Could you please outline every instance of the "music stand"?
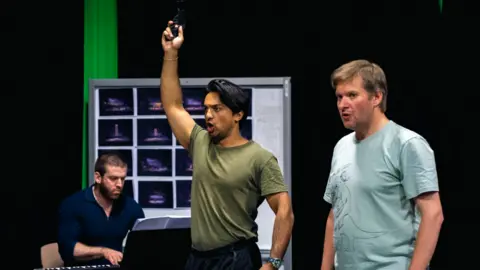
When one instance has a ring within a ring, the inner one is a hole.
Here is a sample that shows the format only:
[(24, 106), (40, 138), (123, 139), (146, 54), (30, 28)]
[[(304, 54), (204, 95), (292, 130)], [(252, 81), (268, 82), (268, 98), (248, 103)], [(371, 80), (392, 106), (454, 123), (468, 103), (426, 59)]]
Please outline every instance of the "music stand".
[(161, 270), (183, 270), (191, 250), (190, 223), (190, 217), (174, 216), (166, 216), (164, 217), (159, 217), (140, 219), (137, 221), (127, 237), (121, 269), (130, 270), (150, 270), (154, 269)]

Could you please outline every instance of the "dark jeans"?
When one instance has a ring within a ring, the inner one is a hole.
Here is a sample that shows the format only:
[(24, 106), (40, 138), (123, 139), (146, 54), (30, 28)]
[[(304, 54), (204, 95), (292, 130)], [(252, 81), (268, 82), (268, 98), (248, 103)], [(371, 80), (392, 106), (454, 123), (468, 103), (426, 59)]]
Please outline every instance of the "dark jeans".
[(255, 242), (251, 240), (244, 240), (230, 245), (207, 251), (192, 250), (187, 261), (185, 269), (188, 270), (256, 270), (260, 269), (262, 265), (261, 254), (259, 249)]

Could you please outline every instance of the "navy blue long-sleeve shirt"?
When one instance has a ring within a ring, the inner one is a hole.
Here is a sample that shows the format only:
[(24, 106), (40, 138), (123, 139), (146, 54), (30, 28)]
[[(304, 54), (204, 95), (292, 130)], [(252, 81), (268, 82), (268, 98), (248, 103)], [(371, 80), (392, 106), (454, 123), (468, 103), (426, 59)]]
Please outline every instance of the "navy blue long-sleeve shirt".
[(122, 252), (122, 247), (123, 241), (127, 233), (133, 226), (136, 220), (140, 218), (144, 218), (144, 213), (142, 209), (133, 198), (126, 196), (122, 196), (114, 202), (110, 216), (108, 218), (103, 209), (94, 198), (92, 185), (84, 190), (78, 192), (65, 199), (60, 206), (59, 217), (59, 227), (58, 238), (59, 252), (66, 266), (70, 265), (87, 265), (110, 264), (106, 259), (102, 258), (84, 262), (75, 261), (73, 254), (75, 245), (78, 243), (93, 247), (105, 247)]

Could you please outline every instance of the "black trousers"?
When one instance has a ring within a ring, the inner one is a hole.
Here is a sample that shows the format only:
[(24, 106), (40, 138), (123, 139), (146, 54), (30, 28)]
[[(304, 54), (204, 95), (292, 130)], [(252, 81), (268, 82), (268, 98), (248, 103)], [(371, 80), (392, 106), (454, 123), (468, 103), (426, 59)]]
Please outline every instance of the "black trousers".
[(215, 249), (214, 250), (204, 251), (192, 250), (186, 264), (185, 270), (258, 270), (262, 267), (261, 253), (255, 241), (251, 240), (243, 240), (233, 244)]

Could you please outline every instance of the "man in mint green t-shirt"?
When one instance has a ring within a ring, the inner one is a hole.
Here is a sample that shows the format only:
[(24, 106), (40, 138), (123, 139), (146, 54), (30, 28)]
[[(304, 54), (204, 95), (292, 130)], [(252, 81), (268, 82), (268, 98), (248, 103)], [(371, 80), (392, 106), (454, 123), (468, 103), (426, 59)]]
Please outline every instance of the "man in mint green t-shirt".
[(335, 269), (378, 270), (406, 270), (427, 269), (435, 249), (443, 218), (434, 154), (426, 140), (418, 134), (388, 119), (385, 114), (386, 108), (387, 86), (385, 74), (379, 66), (362, 59), (345, 64), (332, 73), (332, 84), (336, 91), (338, 109), (345, 128), (355, 131), (340, 139), (334, 149), (329, 178), (323, 199), (332, 205), (326, 226), (322, 269), (333, 269), (336, 254)]

